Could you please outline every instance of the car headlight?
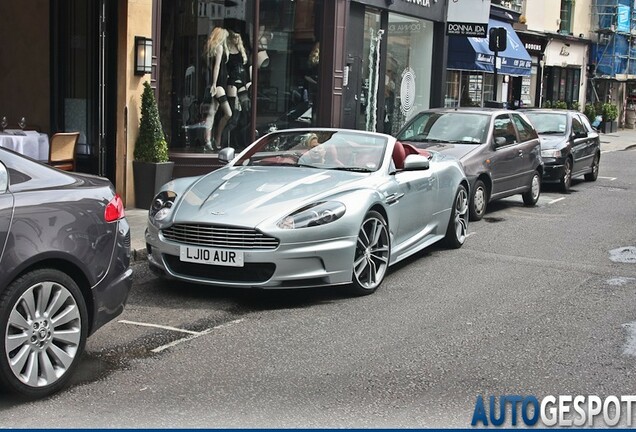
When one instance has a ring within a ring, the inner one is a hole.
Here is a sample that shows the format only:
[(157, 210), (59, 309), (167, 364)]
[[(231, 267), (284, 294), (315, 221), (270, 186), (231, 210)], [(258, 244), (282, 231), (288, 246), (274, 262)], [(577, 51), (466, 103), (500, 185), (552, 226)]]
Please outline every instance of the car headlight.
[(335, 201), (331, 201), (312, 204), (311, 206), (305, 207), (281, 219), (276, 225), (282, 229), (292, 229), (324, 225), (332, 222), (338, 219), (344, 215), (346, 208), (343, 203)]
[(161, 221), (167, 218), (170, 214), (172, 210), (175, 200), (177, 196), (175, 192), (171, 191), (161, 191), (155, 198), (153, 202), (149, 211), (151, 217), (157, 221)]
[(551, 149), (547, 150), (541, 150), (541, 157), (552, 158), (558, 158), (562, 156), (561, 150)]

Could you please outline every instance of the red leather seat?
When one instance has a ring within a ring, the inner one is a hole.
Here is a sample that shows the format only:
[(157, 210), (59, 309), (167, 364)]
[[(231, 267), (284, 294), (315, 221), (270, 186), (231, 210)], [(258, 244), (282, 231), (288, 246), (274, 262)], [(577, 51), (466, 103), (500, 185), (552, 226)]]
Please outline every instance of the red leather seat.
[(398, 141), (396, 141), (393, 149), (392, 158), (396, 168), (399, 169), (404, 169), (404, 163), (407, 154), (403, 144)]

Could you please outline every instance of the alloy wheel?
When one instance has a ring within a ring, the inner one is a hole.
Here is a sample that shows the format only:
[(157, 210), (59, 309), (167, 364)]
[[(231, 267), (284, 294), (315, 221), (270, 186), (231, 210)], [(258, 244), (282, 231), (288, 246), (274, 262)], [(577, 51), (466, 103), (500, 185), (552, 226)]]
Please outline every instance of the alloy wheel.
[(464, 243), (467, 233), (469, 214), (468, 210), (469, 208), (467, 191), (463, 188), (461, 188), (458, 193), (455, 202), (455, 229), (456, 237), (459, 243)]
[(82, 321), (77, 302), (69, 290), (58, 282), (42, 282), (33, 285), (24, 291), (15, 303), (9, 315), (5, 336), (5, 354), (11, 370), (17, 379), (28, 386), (36, 388), (49, 386), (65, 375), (77, 356), (82, 337)]
[(385, 221), (379, 216), (371, 215), (367, 216), (362, 225), (359, 232), (353, 268), (354, 277), (358, 285), (364, 289), (372, 290), (378, 287), (383, 279), (388, 267), (389, 257), (389, 238), (388, 231)]

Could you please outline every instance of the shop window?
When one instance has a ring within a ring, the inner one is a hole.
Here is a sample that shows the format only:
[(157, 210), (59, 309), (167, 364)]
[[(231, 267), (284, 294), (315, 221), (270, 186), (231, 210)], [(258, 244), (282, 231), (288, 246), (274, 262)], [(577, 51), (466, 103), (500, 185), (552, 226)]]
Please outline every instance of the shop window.
[[(211, 2), (207, 0), (162, 1), (161, 82), (159, 101), (160, 113), (164, 127), (169, 133), (170, 150), (200, 153), (210, 149), (231, 146), (240, 150), (251, 143), (253, 132), (258, 137), (270, 129), (315, 125), (315, 106), (319, 86), (318, 69), (321, 13), (323, 8), (322, 0), (297, 0), (292, 2), (280, 0), (260, 1), (259, 28), (255, 28), (253, 16), (255, 0), (245, 0), (229, 2)], [(251, 82), (253, 69), (258, 67), (258, 83)], [(216, 47), (220, 47), (222, 62), (215, 62)], [(256, 85), (257, 100), (251, 100), (253, 89)], [(256, 124), (252, 124), (252, 110), (256, 110)], [(255, 65), (251, 63), (256, 51), (258, 60)], [(214, 76), (223, 75), (214, 82)]]
[(387, 42), (389, 49), (387, 55), (387, 69), (385, 77), (385, 108), (383, 133), (395, 134), (414, 114), (430, 107), (431, 78), (430, 73), (433, 67), (432, 62), (433, 33), (434, 27), (432, 22), (393, 13), (389, 13), (389, 24)]

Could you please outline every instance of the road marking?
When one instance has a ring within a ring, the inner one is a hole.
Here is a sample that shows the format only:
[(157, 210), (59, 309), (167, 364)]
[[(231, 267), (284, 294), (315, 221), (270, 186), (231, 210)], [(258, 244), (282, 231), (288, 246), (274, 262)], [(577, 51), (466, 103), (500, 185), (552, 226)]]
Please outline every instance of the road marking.
[(150, 350), (154, 353), (158, 353), (175, 346), (181, 343), (189, 341), (208, 334), (215, 330), (220, 329), (234, 325), (244, 321), (244, 319), (237, 319), (227, 323), (221, 324), (212, 328), (204, 330), (195, 334), (191, 336), (176, 340), (172, 342), (162, 346)]
[(618, 178), (613, 177), (609, 177), (599, 176), (596, 178), (600, 179), (604, 179), (606, 180), (613, 181), (617, 179)]
[(192, 331), (173, 327), (156, 324), (137, 322), (125, 320), (119, 320), (120, 323), (135, 325), (140, 326), (150, 327), (163, 329), (195, 335), (199, 335), (199, 332)]
[(465, 237), (467, 238), (475, 234), (476, 234), (476, 232), (472, 232), (467, 234), (466, 235)]
[(553, 204), (557, 202), (561, 201), (565, 199), (565, 197), (561, 197), (556, 199), (555, 199), (547, 203), (548, 205)]

